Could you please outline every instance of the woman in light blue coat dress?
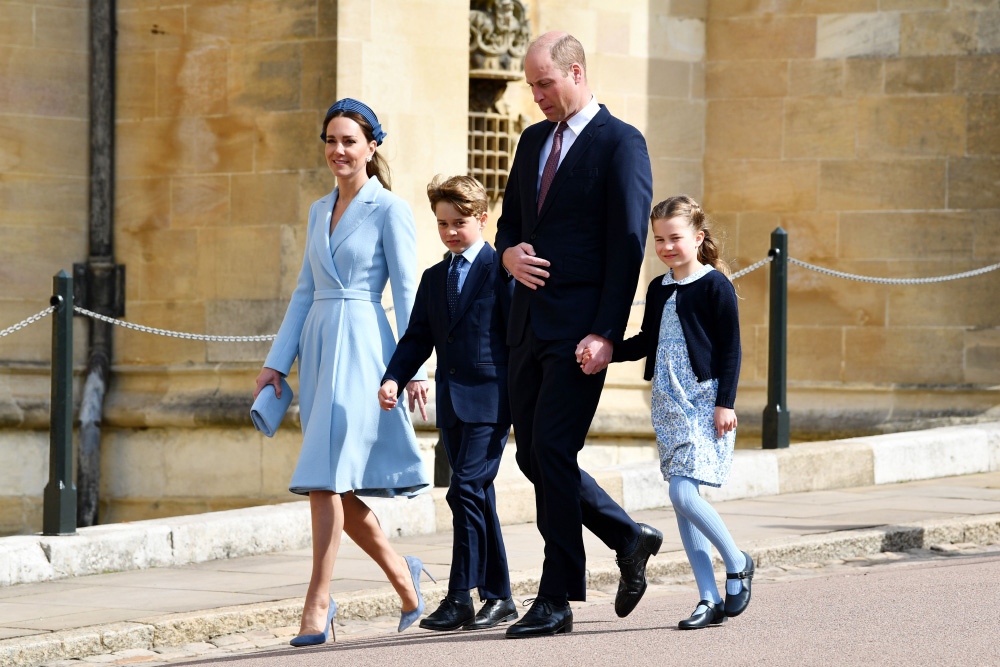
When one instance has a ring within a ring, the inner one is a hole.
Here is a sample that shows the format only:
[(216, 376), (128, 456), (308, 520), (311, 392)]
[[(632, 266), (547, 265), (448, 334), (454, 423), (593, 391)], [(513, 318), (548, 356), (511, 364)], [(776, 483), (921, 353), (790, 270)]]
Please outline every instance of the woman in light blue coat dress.
[[(408, 323), (416, 288), (415, 224), (408, 204), (388, 190), (388, 168), (376, 150), (385, 135), (372, 111), (357, 100), (343, 99), (331, 107), (323, 124), (326, 160), (337, 181), (337, 189), (314, 203), (309, 211), (306, 251), (298, 281), (281, 326), (256, 383), (255, 396), (269, 383), (280, 393), (280, 378), (288, 374), (297, 356), (303, 445), (290, 485), (291, 492), (310, 496), (313, 542), (313, 568), (296, 645), (321, 644), (328, 639), (336, 606), (328, 591), (342, 532), (346, 532), (383, 570), (402, 599), (401, 631), (422, 612), (423, 601), (419, 594), (420, 560), (396, 554), (371, 510), (358, 496), (412, 496), (429, 488), (431, 483), (421, 459), (409, 416), (403, 407), (386, 412), (373, 399), (396, 343), (380, 298), (387, 281), (391, 284), (397, 329), (402, 336)], [(427, 380), (419, 377), (407, 385), (411, 410), (417, 404), (424, 414)]]

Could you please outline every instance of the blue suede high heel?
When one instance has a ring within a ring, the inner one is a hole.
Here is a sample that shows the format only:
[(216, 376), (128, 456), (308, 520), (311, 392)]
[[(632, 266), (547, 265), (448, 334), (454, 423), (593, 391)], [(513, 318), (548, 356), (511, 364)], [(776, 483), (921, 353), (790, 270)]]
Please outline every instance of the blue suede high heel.
[(421, 571), (426, 574), (436, 583), (436, 579), (428, 572), (419, 558), (408, 556), (403, 556), (408, 566), (418, 600), (418, 605), (416, 609), (408, 612), (402, 610), (401, 614), (398, 632), (402, 632), (416, 621), (422, 614), (425, 608), (425, 603), (420, 590), (420, 577)]
[(335, 642), (335, 632), (333, 628), (333, 621), (336, 611), (336, 604), (331, 595), (326, 625), (323, 632), (319, 634), (299, 635), (290, 640), (290, 645), (298, 647), (325, 644), (332, 636)]

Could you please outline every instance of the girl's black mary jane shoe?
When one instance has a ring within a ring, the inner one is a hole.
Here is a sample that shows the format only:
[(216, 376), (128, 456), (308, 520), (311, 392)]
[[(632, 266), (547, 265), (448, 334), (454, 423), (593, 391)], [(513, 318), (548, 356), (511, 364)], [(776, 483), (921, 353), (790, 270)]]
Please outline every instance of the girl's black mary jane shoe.
[(725, 608), (727, 616), (733, 617), (737, 616), (743, 612), (749, 603), (751, 595), (751, 581), (753, 577), (755, 569), (755, 565), (751, 556), (744, 551), (743, 553), (746, 559), (746, 564), (743, 571), (736, 573), (727, 573), (727, 579), (738, 579), (742, 580), (742, 586), (740, 592), (734, 595), (727, 594), (725, 604)]
[(727, 616), (723, 603), (714, 603), (706, 600), (702, 600), (697, 604), (704, 607), (708, 610), (700, 614), (695, 612), (688, 618), (680, 621), (678, 625), (679, 629), (685, 630), (696, 629), (707, 627), (712, 624), (718, 624), (724, 622)]

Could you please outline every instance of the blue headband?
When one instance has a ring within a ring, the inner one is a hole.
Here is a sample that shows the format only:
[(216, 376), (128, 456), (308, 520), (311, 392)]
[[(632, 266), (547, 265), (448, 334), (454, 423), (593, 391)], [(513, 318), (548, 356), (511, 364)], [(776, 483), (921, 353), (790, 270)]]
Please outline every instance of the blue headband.
[[(353, 112), (359, 114), (368, 122), (372, 129), (372, 133), (377, 146), (381, 144), (387, 133), (383, 131), (374, 112), (368, 106), (361, 102), (352, 98), (345, 98), (338, 101), (330, 107), (326, 115), (328, 117), (335, 111), (339, 110)], [(321, 138), (325, 143), (326, 139), (325, 126), (321, 134)]]

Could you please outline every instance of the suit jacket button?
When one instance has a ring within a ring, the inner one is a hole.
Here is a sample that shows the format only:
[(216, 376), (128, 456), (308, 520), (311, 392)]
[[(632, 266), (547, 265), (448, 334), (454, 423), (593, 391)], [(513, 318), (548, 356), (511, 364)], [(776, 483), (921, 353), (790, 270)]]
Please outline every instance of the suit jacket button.
[(456, 374), (456, 370), (455, 368), (451, 368), (449, 371), (450, 376), (451, 375), (455, 375)]
[(450, 336), (447, 338), (447, 342), (449, 343), (453, 343), (455, 340), (454, 336)]
[(537, 234), (533, 233), (530, 237), (531, 240), (535, 240), (537, 236)]

